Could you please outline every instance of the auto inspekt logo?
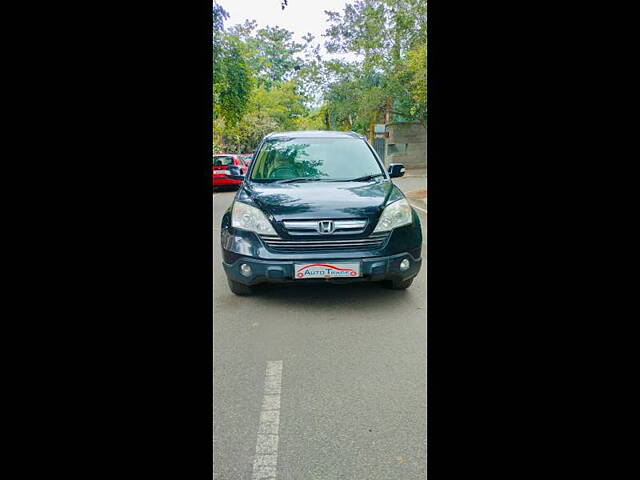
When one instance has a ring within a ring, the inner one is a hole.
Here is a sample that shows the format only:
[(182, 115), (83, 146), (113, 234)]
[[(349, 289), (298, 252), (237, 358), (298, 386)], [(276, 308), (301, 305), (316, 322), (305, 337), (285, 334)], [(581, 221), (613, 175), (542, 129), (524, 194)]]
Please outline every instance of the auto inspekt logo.
[(342, 277), (357, 276), (357, 272), (350, 268), (340, 268), (336, 266), (328, 264), (321, 264), (315, 263), (313, 264), (306, 265), (298, 269), (296, 273), (296, 278), (314, 278), (321, 277), (319, 278), (332, 277)]

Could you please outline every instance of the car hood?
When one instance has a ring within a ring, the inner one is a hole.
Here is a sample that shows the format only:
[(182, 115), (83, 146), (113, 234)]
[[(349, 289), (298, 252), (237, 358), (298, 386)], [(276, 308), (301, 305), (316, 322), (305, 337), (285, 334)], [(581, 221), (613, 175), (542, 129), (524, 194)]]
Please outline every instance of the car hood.
[(377, 219), (386, 204), (404, 197), (399, 189), (389, 180), (377, 179), (369, 182), (305, 182), (285, 184), (271, 183), (245, 183), (238, 193), (237, 200), (255, 205), (263, 211), (269, 214), (277, 221), (281, 221), (285, 219), (313, 219), (364, 218)]

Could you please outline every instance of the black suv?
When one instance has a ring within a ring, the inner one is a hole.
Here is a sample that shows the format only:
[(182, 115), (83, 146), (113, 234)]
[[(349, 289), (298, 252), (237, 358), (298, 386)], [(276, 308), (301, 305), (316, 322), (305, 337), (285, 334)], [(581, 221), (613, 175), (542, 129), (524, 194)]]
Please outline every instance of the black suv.
[(383, 281), (386, 286), (395, 289), (407, 289), (420, 270), (422, 237), (419, 218), (400, 190), (389, 178), (404, 176), (403, 164), (391, 164), (388, 172), (363, 135), (352, 132), (312, 131), (270, 133), (261, 141), (234, 201), (222, 218), (221, 239), (224, 266), (231, 292), (240, 295), (252, 294), (252, 286), (266, 282), (323, 282), (346, 283), (357, 281)]

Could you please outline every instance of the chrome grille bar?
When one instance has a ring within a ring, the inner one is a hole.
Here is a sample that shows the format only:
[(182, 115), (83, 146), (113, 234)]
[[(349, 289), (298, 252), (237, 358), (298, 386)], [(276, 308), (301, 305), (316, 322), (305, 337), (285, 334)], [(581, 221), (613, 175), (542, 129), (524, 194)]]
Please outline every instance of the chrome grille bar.
[(307, 241), (293, 240), (289, 240), (274, 236), (260, 236), (268, 247), (275, 249), (307, 249), (311, 250), (318, 249), (344, 249), (364, 247), (378, 247), (383, 245), (388, 236), (387, 234), (372, 236), (360, 239), (338, 240), (311, 240)]
[(318, 225), (318, 221), (284, 221), (283, 224), (286, 229), (303, 230), (310, 230), (317, 231)]
[[(287, 230), (305, 230), (318, 231), (318, 221), (314, 220), (287, 220), (282, 223)], [(355, 229), (359, 230), (365, 228), (367, 221), (365, 220), (334, 220), (335, 230), (340, 230)]]

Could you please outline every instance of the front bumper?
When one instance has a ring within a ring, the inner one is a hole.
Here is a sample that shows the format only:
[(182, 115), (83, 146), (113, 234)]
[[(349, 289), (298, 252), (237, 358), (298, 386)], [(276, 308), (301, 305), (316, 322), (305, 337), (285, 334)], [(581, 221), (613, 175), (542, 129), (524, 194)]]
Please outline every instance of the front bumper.
[[(346, 259), (342, 258), (333, 260), (338, 263), (345, 262), (361, 262), (361, 277), (352, 278), (308, 279), (294, 280), (294, 265), (307, 261), (312, 262), (318, 258), (311, 258), (304, 260), (266, 260), (243, 256), (237, 257), (233, 263), (222, 262), (227, 277), (237, 282), (247, 285), (254, 285), (267, 282), (295, 282), (300, 284), (321, 282), (338, 283), (347, 283), (367, 281), (396, 280), (400, 281), (407, 280), (416, 276), (421, 268), (422, 259), (405, 252), (399, 254), (383, 257), (357, 258)], [(251, 266), (251, 273), (248, 277), (241, 273), (240, 267), (243, 263)], [(407, 270), (400, 270), (400, 264), (403, 259), (408, 259), (410, 265)], [(331, 260), (322, 260), (326, 263)]]

